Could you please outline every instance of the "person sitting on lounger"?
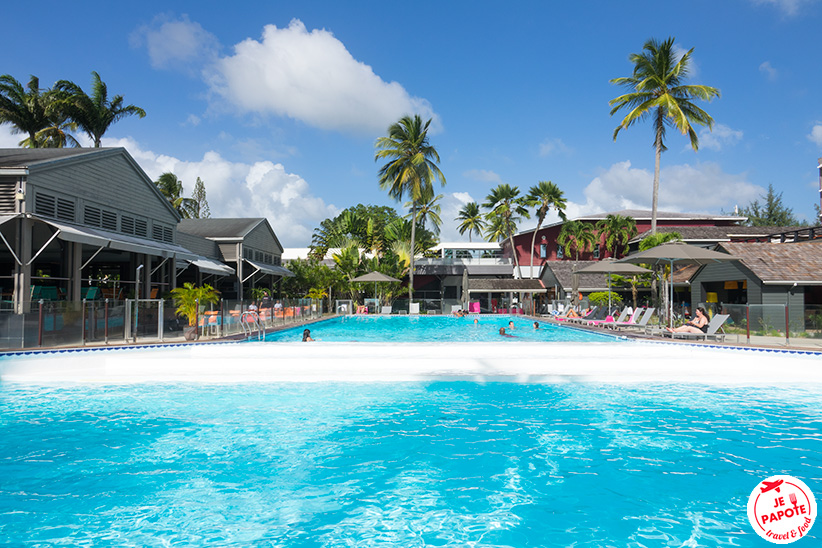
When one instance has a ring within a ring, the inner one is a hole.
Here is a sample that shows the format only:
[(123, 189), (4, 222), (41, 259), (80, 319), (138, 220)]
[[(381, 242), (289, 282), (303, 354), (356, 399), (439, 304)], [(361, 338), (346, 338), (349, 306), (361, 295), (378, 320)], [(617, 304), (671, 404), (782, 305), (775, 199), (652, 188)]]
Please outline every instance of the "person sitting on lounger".
[(674, 329), (670, 328), (666, 328), (669, 332), (690, 333), (700, 334), (707, 333), (708, 321), (704, 307), (698, 307), (695, 314), (695, 318), (683, 325)]

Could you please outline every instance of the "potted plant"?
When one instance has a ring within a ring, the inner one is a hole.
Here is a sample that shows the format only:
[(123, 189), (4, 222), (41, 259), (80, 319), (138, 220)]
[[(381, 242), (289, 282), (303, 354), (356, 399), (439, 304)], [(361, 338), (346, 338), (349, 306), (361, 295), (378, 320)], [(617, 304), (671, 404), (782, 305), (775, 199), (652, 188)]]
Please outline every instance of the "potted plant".
[(218, 304), (220, 292), (208, 284), (198, 287), (191, 283), (186, 283), (181, 287), (175, 288), (171, 292), (177, 314), (187, 318), (189, 326), (184, 331), (184, 336), (186, 340), (194, 340), (197, 336), (197, 320), (199, 311), (199, 307), (208, 304)]

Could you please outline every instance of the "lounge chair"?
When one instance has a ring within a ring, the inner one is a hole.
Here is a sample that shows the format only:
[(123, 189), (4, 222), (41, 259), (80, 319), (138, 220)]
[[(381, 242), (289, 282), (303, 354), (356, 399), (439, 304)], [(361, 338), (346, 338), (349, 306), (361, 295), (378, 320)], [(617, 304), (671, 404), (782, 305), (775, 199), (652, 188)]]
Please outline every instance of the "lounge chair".
[(608, 314), (608, 309), (605, 307), (596, 307), (589, 314), (582, 318), (569, 318), (568, 321), (575, 323), (585, 323), (593, 321), (604, 321)]
[(655, 311), (654, 307), (646, 308), (644, 313), (639, 320), (635, 323), (626, 323), (614, 326), (617, 328), (622, 329), (645, 329), (650, 319)]
[(724, 341), (725, 334), (724, 332), (716, 333), (723, 325), (730, 315), (724, 314), (719, 314), (714, 316), (708, 324), (706, 333), (674, 332), (664, 331), (660, 333), (664, 337), (670, 337), (674, 339), (701, 340), (707, 340), (710, 336), (716, 340)]
[(581, 322), (583, 325), (604, 326), (608, 326), (613, 324), (620, 323), (624, 322), (628, 315), (628, 308), (626, 307), (620, 314), (618, 318), (615, 321), (612, 315), (607, 315), (604, 320), (584, 320)]
[[(597, 319), (597, 315), (599, 312), (599, 307), (594, 306), (588, 314), (583, 317), (569, 317), (566, 315), (558, 315), (554, 316), (554, 319), (558, 321), (565, 321), (572, 322), (582, 320), (592, 320)], [(569, 307), (565, 312), (566, 314), (573, 309)]]
[(419, 314), (420, 304), (418, 303), (410, 303), (409, 306), (409, 314), (412, 315), (417, 315)]
[[(644, 310), (643, 308), (638, 307), (633, 310), (629, 317), (624, 318), (620, 319), (613, 323), (609, 323), (606, 327), (612, 328), (616, 328), (624, 326), (632, 325), (636, 325), (637, 321), (641, 316), (641, 315)], [(624, 310), (628, 310), (627, 306)]]
[(386, 315), (390, 315), (392, 312), (392, 306), (382, 306), (381, 309), (381, 314)]
[(452, 305), (451, 308), (451, 314), (454, 314), (460, 311), (462, 311), (462, 306), (460, 305)]

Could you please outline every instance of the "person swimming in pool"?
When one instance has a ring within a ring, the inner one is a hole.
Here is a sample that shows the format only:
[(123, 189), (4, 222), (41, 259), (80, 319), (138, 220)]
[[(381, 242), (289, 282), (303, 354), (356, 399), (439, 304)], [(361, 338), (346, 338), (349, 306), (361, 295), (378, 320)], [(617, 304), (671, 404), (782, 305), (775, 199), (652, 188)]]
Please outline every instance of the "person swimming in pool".
[(478, 318), (474, 318), (473, 323), (475, 324), (473, 325), (478, 325), (479, 321), (478, 322)]
[(510, 330), (514, 330), (515, 328), (514, 323), (513, 321), (509, 321), (508, 325), (508, 329)]
[(514, 338), (516, 338), (512, 335), (507, 333), (506, 332), (504, 327), (500, 327), (499, 332), (500, 335), (505, 337)]
[(304, 329), (303, 333), (302, 342), (314, 342), (314, 340), (310, 335), (310, 330), (308, 329)]
[(536, 320), (533, 324), (533, 328), (536, 330), (537, 330), (541, 327), (539, 327), (539, 322), (537, 321)]

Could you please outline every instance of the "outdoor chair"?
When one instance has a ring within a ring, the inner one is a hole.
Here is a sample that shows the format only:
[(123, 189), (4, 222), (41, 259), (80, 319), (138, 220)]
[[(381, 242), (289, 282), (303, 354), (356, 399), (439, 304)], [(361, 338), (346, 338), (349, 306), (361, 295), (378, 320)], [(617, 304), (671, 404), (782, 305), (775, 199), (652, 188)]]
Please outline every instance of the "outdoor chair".
[(420, 308), (420, 304), (418, 303), (410, 303), (409, 306), (409, 314), (416, 315), (420, 314), (419, 313)]
[(392, 312), (392, 306), (382, 306), (381, 309), (381, 314), (386, 315), (390, 315)]
[(648, 323), (655, 311), (654, 307), (646, 308), (644, 313), (636, 323), (626, 323), (620, 324), (613, 326), (619, 329), (646, 329)]
[(618, 323), (624, 322), (628, 315), (628, 308), (626, 307), (620, 314), (618, 318), (615, 321), (612, 315), (608, 315), (604, 320), (583, 320), (579, 322), (584, 325), (595, 326), (607, 326), (612, 325)]
[(717, 333), (730, 316), (726, 314), (719, 314), (714, 316), (708, 324), (707, 328), (707, 332), (703, 333), (674, 332), (664, 331), (660, 333), (664, 337), (670, 337), (673, 339), (700, 340), (706, 340), (710, 337), (718, 341), (724, 341), (725, 334), (724, 331)]

